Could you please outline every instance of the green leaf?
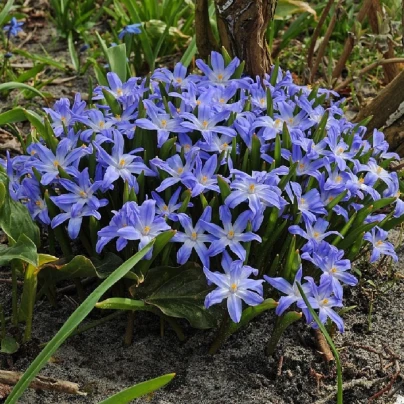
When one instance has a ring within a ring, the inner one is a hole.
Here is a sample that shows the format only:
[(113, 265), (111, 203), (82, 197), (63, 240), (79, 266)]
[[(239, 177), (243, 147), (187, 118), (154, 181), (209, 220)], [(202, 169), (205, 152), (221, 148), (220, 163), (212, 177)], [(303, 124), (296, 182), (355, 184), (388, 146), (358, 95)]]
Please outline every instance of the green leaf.
[(267, 355), (269, 356), (273, 355), (276, 347), (284, 331), (293, 323), (301, 319), (303, 314), (293, 311), (291, 311), (284, 314), (280, 317), (279, 316), (277, 320), (266, 350)]
[(19, 347), (19, 345), (17, 341), (12, 337), (8, 335), (6, 335), (1, 341), (1, 347), (0, 352), (3, 353), (8, 354), (12, 354), (18, 351)]
[(32, 111), (26, 110), (20, 107), (17, 107), (13, 109), (0, 114), (0, 126), (12, 123), (23, 122), (27, 120), (34, 126), (41, 135), (44, 131), (44, 126), (42, 122), (42, 118), (39, 115)]
[(7, 236), (13, 241), (17, 241), (21, 235), (24, 235), (35, 243), (35, 245), (39, 247), (40, 243), (40, 234), (38, 226), (32, 220), (27, 208), (22, 203), (12, 200), (8, 193), (8, 179), (0, 175), (0, 227)]
[(73, 35), (71, 31), (70, 30), (68, 37), (68, 47), (72, 62), (74, 68), (78, 73), (80, 69), (80, 64), (76, 49), (75, 48), (73, 39)]
[(16, 89), (27, 90), (31, 91), (42, 98), (46, 98), (44, 94), (40, 91), (33, 87), (26, 84), (17, 82), (11, 82), (13, 81), (1, 84), (0, 85), (0, 91), (12, 90)]
[(122, 82), (126, 82), (127, 78), (128, 69), (127, 65), (126, 46), (124, 43), (119, 45), (108, 48), (106, 52), (111, 71), (117, 74), (119, 78), (120, 78)]
[(125, 404), (130, 402), (130, 401), (148, 394), (153, 392), (169, 383), (174, 377), (175, 373), (167, 374), (163, 376), (140, 383), (134, 386), (124, 390), (118, 393), (99, 403), (100, 404)]
[(48, 361), (49, 359), (76, 328), (81, 322), (92, 310), (102, 295), (121, 279), (149, 252), (153, 245), (154, 240), (136, 254), (125, 262), (118, 268), (96, 288), (74, 312), (64, 324), (58, 332), (46, 346), (43, 350), (31, 364), (27, 370), (18, 382), (6, 400), (6, 404), (11, 404), (16, 403), (19, 398), (23, 393), (33, 379)]
[(335, 346), (332, 339), (316, 313), (313, 309), (308, 300), (303, 290), (303, 289), (299, 283), (296, 284), (304, 301), (310, 313), (320, 329), (324, 336), (332, 351), (334, 355), (337, 367), (337, 404), (342, 404), (343, 402), (342, 374), (342, 370), (338, 351)]
[(124, 310), (143, 310), (147, 311), (149, 309), (142, 300), (136, 300), (128, 298), (109, 298), (96, 304), (95, 307), (101, 309)]
[(185, 67), (188, 67), (195, 56), (197, 51), (196, 41), (196, 37), (194, 36), (193, 36), (191, 41), (183, 55), (180, 61)]
[(56, 261), (46, 263), (40, 268), (39, 275), (42, 279), (55, 283), (67, 279), (79, 278), (94, 277), (101, 277), (94, 265), (90, 259), (81, 255), (74, 257), (70, 262), (66, 262), (65, 258), (60, 259)]
[(276, 7), (275, 14), (275, 19), (282, 20), (286, 19), (286, 17), (299, 13), (303, 13), (307, 12), (315, 16), (316, 12), (307, 2), (295, 0), (279, 0)]
[(9, 264), (10, 261), (14, 259), (18, 259), (28, 263), (29, 264), (36, 266), (38, 265), (38, 261), (37, 248), (33, 241), (24, 234), (21, 234), (18, 239), (16, 243), (8, 247), (0, 243), (0, 266)]
[(159, 267), (150, 269), (144, 283), (140, 288), (131, 288), (131, 293), (136, 294), (136, 298), (141, 298), (147, 304), (155, 306), (168, 316), (187, 319), (193, 327), (203, 329), (210, 328), (217, 325), (217, 321), (213, 311), (204, 309), (204, 299), (209, 290), (206, 282), (206, 278), (201, 268), (194, 263), (190, 263), (181, 267)]
[(9, 15), (10, 11), (13, 6), (14, 2), (14, 0), (8, 0), (7, 2), (0, 13), (0, 26), (2, 26), (4, 21)]

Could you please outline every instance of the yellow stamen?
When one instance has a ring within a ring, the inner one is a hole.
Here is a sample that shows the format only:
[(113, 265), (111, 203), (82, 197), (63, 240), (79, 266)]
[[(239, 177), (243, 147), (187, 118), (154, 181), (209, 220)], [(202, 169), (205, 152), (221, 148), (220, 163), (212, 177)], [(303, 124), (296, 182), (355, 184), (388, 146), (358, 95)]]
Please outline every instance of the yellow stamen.
[(168, 211), (168, 206), (166, 205), (165, 204), (162, 208), (163, 211)]
[(332, 273), (336, 273), (337, 271), (337, 270), (334, 266), (331, 270)]
[(60, 164), (56, 159), (53, 163), (54, 167), (59, 167), (60, 165)]
[(205, 184), (206, 184), (206, 183), (208, 179), (208, 177), (207, 176), (203, 176), (201, 180), (202, 183)]
[(250, 193), (254, 193), (255, 191), (255, 184), (251, 184), (250, 183), (248, 192)]
[(146, 235), (148, 235), (151, 229), (149, 226), (145, 226), (143, 230), (143, 234)]
[(105, 126), (105, 122), (104, 121), (100, 121), (99, 124), (99, 126), (102, 130)]
[(86, 196), (87, 198), (87, 194), (83, 191), (79, 191), (81, 192), (79, 193), (81, 197), (85, 198)]
[(314, 232), (314, 238), (317, 239), (320, 235), (320, 233), (318, 232)]
[(116, 90), (118, 96), (122, 96), (123, 94), (123, 90), (120, 88), (118, 88), (117, 91)]
[(237, 291), (237, 285), (238, 284), (234, 283), (230, 285), (231, 292), (233, 293)]
[(204, 120), (202, 123), (202, 126), (205, 128), (207, 128), (208, 125), (208, 121)]
[(164, 128), (166, 128), (167, 124), (167, 121), (163, 119), (162, 121), (161, 119), (161, 126)]
[(121, 158), (123, 159), (120, 159), (119, 164), (122, 168), (125, 164), (125, 159)]
[(195, 231), (191, 233), (191, 238), (194, 242), (197, 238), (197, 234)]
[(324, 299), (323, 299), (322, 303), (324, 304), (328, 304), (329, 300), (326, 298)]
[(233, 239), (234, 237), (234, 231), (230, 230), (227, 235), (227, 236), (229, 239)]
[(223, 75), (222, 74), (218, 74), (217, 77), (219, 81), (222, 81), (223, 79)]
[(184, 170), (182, 167), (180, 167), (177, 169), (177, 173), (179, 174), (182, 174)]

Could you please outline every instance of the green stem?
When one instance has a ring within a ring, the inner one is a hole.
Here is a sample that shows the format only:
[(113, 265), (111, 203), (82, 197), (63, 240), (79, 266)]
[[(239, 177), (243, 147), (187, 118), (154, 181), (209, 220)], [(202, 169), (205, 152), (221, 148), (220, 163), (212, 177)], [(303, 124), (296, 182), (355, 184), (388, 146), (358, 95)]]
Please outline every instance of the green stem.
[(211, 346), (209, 350), (209, 354), (214, 355), (218, 350), (227, 338), (227, 332), (229, 321), (231, 321), (228, 312), (226, 312), (223, 317), (217, 336)]
[(0, 303), (0, 340), (3, 340), (6, 335), (6, 319), (5, 319), (3, 306)]
[(124, 340), (124, 344), (128, 346), (130, 346), (131, 345), (133, 341), (134, 325), (134, 317), (135, 313), (134, 311), (130, 311), (128, 314), (127, 319), (127, 323)]
[(17, 274), (18, 264), (14, 259), (11, 264), (12, 276), (12, 324), (15, 326), (19, 325), (18, 324), (18, 291)]

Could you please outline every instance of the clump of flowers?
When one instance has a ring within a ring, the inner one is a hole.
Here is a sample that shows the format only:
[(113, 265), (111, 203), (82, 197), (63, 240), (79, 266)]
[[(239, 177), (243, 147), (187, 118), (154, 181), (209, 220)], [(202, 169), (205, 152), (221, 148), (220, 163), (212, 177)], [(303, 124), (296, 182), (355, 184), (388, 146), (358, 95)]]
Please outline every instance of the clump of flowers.
[(8, 175), (11, 196), (26, 205), (32, 215), (45, 229), (67, 231), (71, 239), (80, 239), (90, 255), (113, 253), (126, 258), (164, 232), (172, 231), (171, 241), (161, 250), (155, 247), (145, 258), (156, 267), (174, 267), (195, 261), (206, 276), (206, 291), (202, 295), (207, 309), (226, 300), (229, 316), (235, 322), (239, 322), (246, 307), (259, 305), (268, 297), (280, 298), (276, 313), (281, 315), (292, 306), (303, 313), (308, 323), (315, 325), (296, 285), (301, 282), (305, 294), (323, 322), (330, 318), (342, 332), (344, 323), (338, 313), (343, 304), (344, 287), (356, 286), (358, 280), (351, 272), (352, 260), (361, 256), (373, 262), (384, 254), (396, 258), (393, 246), (387, 240), (387, 231), (404, 219), (404, 205), (400, 198), (400, 184), (397, 174), (388, 170), (390, 162), (399, 156), (388, 152), (388, 144), (379, 130), (367, 139), (365, 126), (351, 124), (344, 116), (342, 100), (333, 100), (333, 92), (295, 85), (289, 72), (283, 73), (277, 66), (262, 80), (242, 76), (242, 66), (238, 59), (229, 60), (213, 51), (209, 66), (202, 61), (196, 62), (203, 75), (187, 75), (185, 67), (178, 63), (173, 72), (158, 68), (149, 79), (131, 78), (124, 84), (115, 73), (108, 73), (109, 86), (95, 88), (93, 103), (87, 106), (78, 93), (73, 103), (66, 99), (59, 100), (48, 112), (53, 133), (40, 136), (26, 147), (27, 155), (6, 158), (3, 164)]

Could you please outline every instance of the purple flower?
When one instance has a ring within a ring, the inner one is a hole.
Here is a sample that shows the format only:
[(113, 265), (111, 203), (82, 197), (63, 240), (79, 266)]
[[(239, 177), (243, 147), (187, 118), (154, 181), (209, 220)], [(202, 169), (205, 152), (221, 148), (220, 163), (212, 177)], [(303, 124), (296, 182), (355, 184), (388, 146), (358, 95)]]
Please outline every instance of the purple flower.
[(218, 286), (218, 287), (207, 295), (205, 299), (205, 307), (208, 308), (214, 304), (218, 304), (227, 298), (227, 306), (230, 317), (235, 324), (240, 321), (242, 313), (242, 301), (251, 306), (255, 306), (263, 302), (263, 289), (262, 284), (263, 280), (255, 280), (248, 278), (257, 271), (252, 268), (243, 265), (243, 261), (238, 260), (231, 263), (230, 269), (227, 273), (223, 274), (219, 272), (211, 272), (208, 268), (204, 267), (204, 272), (208, 281)]
[(326, 214), (327, 212), (322, 201), (318, 190), (312, 189), (303, 195), (301, 185), (295, 182), (291, 182), (287, 185), (286, 190), (292, 202), (293, 198), (292, 191), (297, 199), (298, 209), (302, 214), (304, 220), (311, 223), (316, 221), (316, 215)]
[(388, 255), (392, 257), (395, 262), (397, 262), (398, 258), (395, 252), (394, 246), (389, 242), (385, 241), (388, 236), (388, 232), (378, 227), (373, 228), (371, 232), (367, 232), (364, 236), (365, 240), (372, 244), (373, 249), (370, 260), (371, 264), (379, 259), (381, 254)]
[(208, 190), (214, 191), (218, 193), (220, 192), (219, 186), (217, 184), (217, 177), (215, 173), (217, 166), (217, 155), (215, 154), (206, 161), (204, 166), (202, 166), (202, 162), (199, 156), (196, 157), (195, 164), (195, 168), (193, 173), (187, 173), (184, 177), (183, 182), (185, 186), (192, 190), (192, 198)]
[(124, 154), (124, 140), (122, 135), (118, 131), (114, 131), (114, 144), (111, 155), (110, 155), (100, 146), (95, 143), (94, 144), (98, 152), (98, 161), (106, 170), (103, 179), (102, 188), (105, 189), (113, 188), (112, 184), (119, 178), (121, 178), (128, 183), (130, 187), (134, 188), (136, 193), (138, 188), (136, 178), (134, 174), (139, 174), (143, 171), (145, 176), (154, 176), (158, 175), (143, 163), (141, 158), (137, 156), (133, 156), (133, 154), (142, 151), (142, 149), (134, 149), (128, 154)]
[(211, 207), (208, 206), (205, 210), (195, 226), (193, 226), (191, 218), (185, 214), (179, 214), (177, 215), (182, 227), (184, 228), (185, 232), (177, 232), (172, 239), (173, 242), (178, 242), (183, 243), (177, 253), (177, 263), (181, 265), (185, 264), (188, 261), (192, 251), (194, 249), (201, 261), (204, 267), (209, 268), (209, 257), (208, 250), (205, 244), (207, 242), (211, 242), (215, 241), (215, 236), (208, 234), (204, 234), (204, 230), (202, 227), (202, 221), (211, 222)]
[(202, 228), (214, 236), (216, 239), (211, 245), (208, 250), (209, 256), (214, 256), (225, 250), (227, 246), (242, 260), (244, 261), (246, 257), (246, 250), (241, 244), (241, 242), (249, 242), (255, 240), (261, 242), (261, 238), (257, 235), (251, 232), (244, 233), (248, 223), (252, 218), (252, 212), (248, 210), (240, 214), (233, 225), (232, 220), (231, 213), (228, 207), (222, 204), (219, 209), (220, 217), (224, 228), (222, 228), (215, 224), (201, 220)]
[[(156, 202), (157, 208), (156, 210), (157, 214), (174, 221), (178, 221), (178, 216), (175, 212), (182, 206), (182, 203), (177, 203), (181, 192), (181, 186), (174, 192), (167, 205), (165, 202), (156, 192), (152, 191), (151, 193), (153, 198)], [(190, 202), (189, 207), (193, 206)]]
[(194, 163), (193, 155), (187, 154), (185, 157), (185, 166), (182, 161), (181, 157), (177, 154), (164, 161), (159, 158), (155, 158), (150, 161), (153, 165), (164, 171), (168, 173), (171, 177), (166, 178), (161, 182), (160, 186), (156, 188), (156, 192), (161, 192), (175, 184), (179, 182), (183, 182), (184, 178), (188, 175)]
[(130, 34), (128, 35), (140, 34), (141, 32), (140, 28), (138, 28), (142, 26), (142, 24), (138, 23), (134, 24), (133, 24), (125, 26), (120, 32), (118, 36), (118, 37), (121, 41), (123, 39), (125, 35)]
[(116, 246), (116, 251), (120, 251), (128, 244), (128, 240), (120, 235), (117, 230), (119, 230), (133, 224), (134, 222), (134, 211), (138, 210), (138, 205), (134, 202), (126, 202), (123, 206), (119, 211), (111, 211), (114, 215), (109, 224), (109, 225), (101, 229), (98, 233), (99, 238), (97, 242), (96, 248), (96, 252), (100, 253), (106, 245), (113, 239), (117, 237)]
[(300, 227), (296, 225), (290, 226), (288, 230), (292, 234), (296, 234), (304, 238), (308, 241), (303, 248), (302, 251), (306, 251), (310, 252), (316, 249), (316, 248), (320, 242), (333, 233), (342, 237), (339, 232), (335, 231), (326, 231), (330, 223), (325, 220), (320, 218), (314, 222), (314, 226), (311, 222), (305, 222), (306, 232)]
[[(128, 240), (139, 240), (139, 250), (146, 246), (151, 240), (163, 232), (172, 229), (161, 216), (156, 215), (155, 207), (156, 203), (154, 200), (146, 200), (143, 204), (133, 211), (133, 223), (117, 230), (118, 235)], [(152, 251), (151, 249), (144, 259), (150, 259), (152, 255)]]
[(342, 300), (343, 294), (343, 290), (340, 281), (350, 286), (355, 286), (359, 281), (351, 274), (347, 272), (351, 267), (351, 262), (347, 259), (343, 259), (344, 251), (339, 250), (325, 242), (321, 242), (314, 251), (311, 257), (308, 252), (302, 253), (302, 258), (310, 261), (317, 267), (323, 271), (322, 277), (329, 278), (333, 292), (338, 299)]
[(252, 176), (238, 170), (232, 170), (231, 173), (236, 175), (236, 179), (230, 183), (230, 188), (233, 190), (225, 200), (225, 204), (231, 208), (234, 208), (244, 201), (248, 200), (249, 206), (254, 215), (254, 216), (260, 213), (263, 205), (280, 209), (286, 203), (280, 196), (280, 192), (278, 188), (262, 183), (261, 178), (265, 178), (267, 174), (266, 172), (253, 172)]
[(35, 179), (31, 178), (25, 178), (22, 182), (22, 187), (24, 195), (28, 200), (26, 205), (29, 211), (31, 216), (33, 220), (38, 220), (44, 224), (47, 225), (51, 224), (51, 220), (49, 216), (47, 205), (41, 194), (39, 183)]
[(216, 114), (209, 106), (200, 106), (198, 109), (198, 117), (191, 113), (186, 112), (181, 114), (181, 117), (188, 120), (181, 123), (184, 128), (201, 132), (202, 135), (208, 144), (212, 143), (211, 142), (213, 132), (214, 133), (220, 133), (232, 137), (236, 137), (236, 132), (234, 129), (227, 126), (217, 126), (218, 123), (228, 118), (230, 111), (223, 111)]
[(141, 118), (136, 120), (136, 125), (143, 129), (152, 130), (156, 130), (158, 140), (157, 145), (160, 149), (168, 139), (170, 132), (186, 132), (187, 130), (181, 124), (181, 119), (171, 119), (170, 115), (166, 113), (161, 113), (153, 102), (149, 100), (144, 100), (143, 102), (147, 111), (147, 113), (150, 119), (145, 118)]
[(92, 152), (92, 148), (85, 147), (81, 147), (71, 150), (72, 143), (69, 139), (65, 138), (60, 141), (57, 147), (55, 154), (45, 146), (40, 143), (33, 143), (28, 151), (36, 157), (28, 164), (37, 169), (42, 175), (41, 184), (46, 185), (50, 184), (53, 181), (59, 176), (59, 167), (60, 167), (69, 174), (74, 176), (78, 173), (77, 168), (81, 157)]
[(23, 31), (21, 27), (25, 24), (22, 22), (18, 22), (16, 18), (14, 17), (12, 17), (9, 23), (3, 27), (3, 31), (6, 33), (7, 33), (8, 38), (10, 38), (10, 36), (17, 36), (19, 32)]
[(96, 211), (89, 206), (82, 206), (78, 204), (66, 207), (66, 212), (57, 215), (53, 218), (51, 223), (51, 227), (54, 228), (60, 225), (67, 220), (69, 220), (68, 227), (68, 234), (71, 239), (75, 239), (78, 237), (81, 227), (83, 217), (88, 216), (92, 216), (99, 220), (101, 219), (101, 215)]
[(204, 82), (216, 85), (224, 85), (228, 83), (231, 77), (240, 63), (240, 61), (238, 58), (234, 58), (229, 64), (229, 65), (225, 67), (224, 62), (224, 58), (220, 53), (216, 52), (211, 52), (211, 62), (212, 68), (211, 68), (201, 60), (197, 60), (196, 63), (197, 67), (205, 74), (207, 81)]
[[(275, 312), (278, 316), (282, 315), (284, 311), (288, 309), (293, 303), (299, 303), (303, 301), (299, 290), (297, 286), (298, 283), (301, 284), (302, 272), (301, 266), (296, 275), (292, 286), (288, 281), (281, 277), (275, 277), (275, 278), (264, 275), (264, 279), (273, 287), (286, 295), (280, 298)], [(302, 287), (304, 292), (306, 296), (310, 296), (310, 289), (308, 284), (303, 284)]]
[[(324, 324), (327, 320), (329, 318), (336, 324), (338, 329), (341, 333), (344, 332), (344, 324), (342, 318), (331, 308), (336, 307), (342, 307), (343, 305), (341, 300), (334, 296), (331, 296), (333, 292), (330, 278), (321, 278), (319, 287), (315, 284), (314, 279), (310, 277), (306, 277), (306, 279), (310, 288), (310, 294), (307, 298), (312, 308), (320, 310), (318, 314), (320, 321)], [(313, 328), (318, 328), (318, 325), (313, 320), (304, 301), (300, 301), (298, 305), (301, 309), (302, 308), (307, 320)]]
[(71, 205), (76, 204), (80, 206), (88, 205), (92, 209), (96, 210), (108, 204), (108, 199), (103, 199), (99, 200), (94, 194), (102, 185), (102, 181), (91, 182), (89, 177), (88, 168), (85, 168), (77, 177), (77, 183), (70, 180), (61, 178), (59, 182), (69, 193), (63, 194), (55, 197), (51, 197), (52, 201), (58, 206), (65, 205)]

